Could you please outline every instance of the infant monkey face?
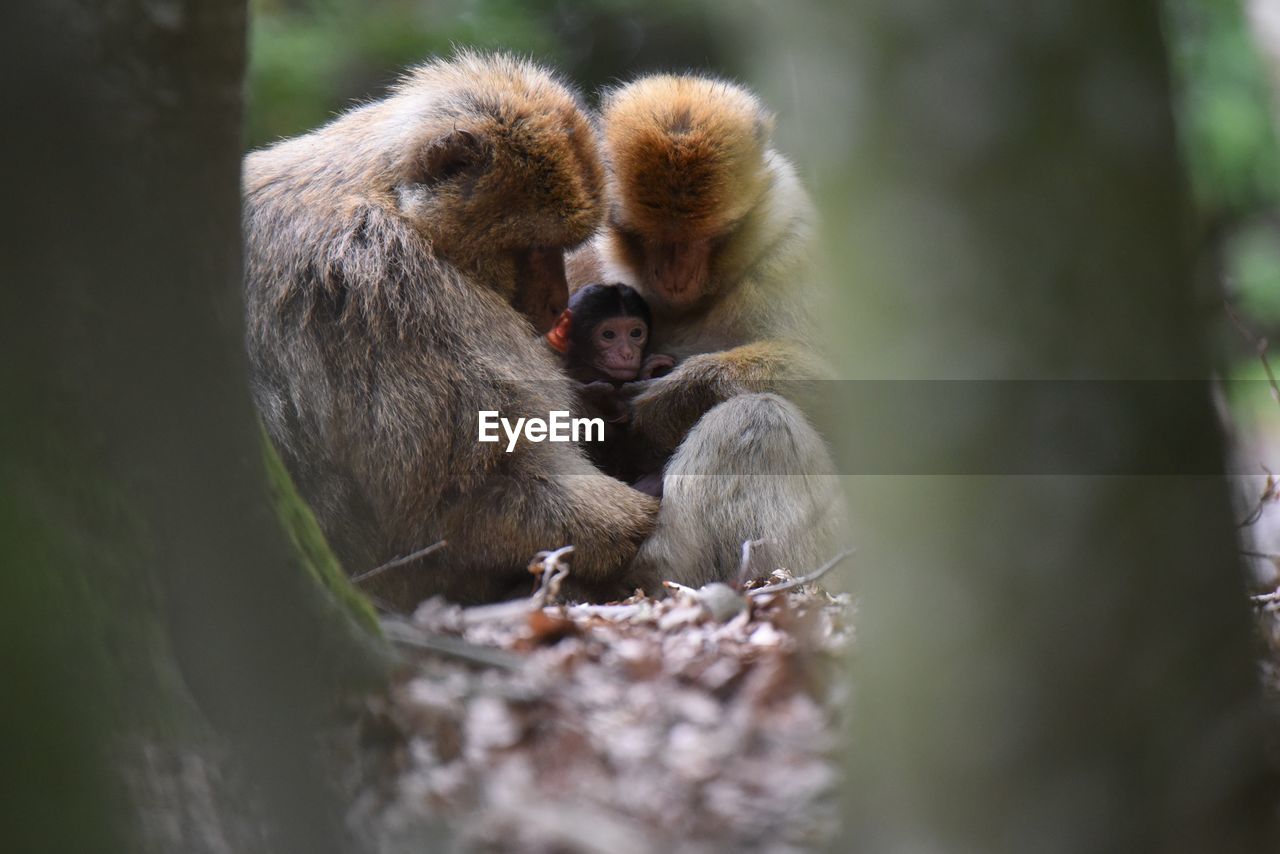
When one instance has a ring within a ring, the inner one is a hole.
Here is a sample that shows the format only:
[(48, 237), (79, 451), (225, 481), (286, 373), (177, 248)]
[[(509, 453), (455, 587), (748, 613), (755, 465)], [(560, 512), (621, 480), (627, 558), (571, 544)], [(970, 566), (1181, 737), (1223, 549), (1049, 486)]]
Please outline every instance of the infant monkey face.
[(593, 330), (591, 345), (593, 353), (592, 360), (595, 368), (613, 381), (624, 382), (635, 380), (640, 371), (648, 336), (648, 328), (644, 321), (635, 317), (616, 317), (603, 320)]

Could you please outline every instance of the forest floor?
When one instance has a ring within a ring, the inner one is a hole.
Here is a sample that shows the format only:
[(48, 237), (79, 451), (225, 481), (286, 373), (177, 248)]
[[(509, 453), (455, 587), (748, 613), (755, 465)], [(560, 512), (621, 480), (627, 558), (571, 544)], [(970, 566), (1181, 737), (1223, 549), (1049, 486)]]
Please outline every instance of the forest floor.
[[(849, 594), (829, 594), (814, 575), (795, 580), (783, 570), (738, 589), (718, 585), (698, 591), (677, 587), (663, 600), (637, 595), (624, 602), (601, 606), (548, 604), (567, 567), (552, 553), (540, 567), (540, 591), (527, 601), (467, 609), (430, 599), (410, 619), (383, 622), (388, 636), (407, 656), (388, 693), (369, 701), (361, 723), (365, 765), (353, 788), (352, 830), (379, 853), (420, 851), (423, 838), (439, 840), (446, 850), (634, 854), (675, 851), (799, 851), (825, 848), (839, 831), (837, 801), (856, 607)], [(1267, 566), (1255, 570), (1251, 600), (1261, 637), (1260, 676), (1270, 700), (1280, 703), (1280, 548), (1246, 554)], [(1280, 539), (1280, 481), (1267, 477), (1244, 541)]]
[[(849, 594), (828, 594), (821, 579), (794, 579), (782, 571), (741, 588), (675, 589), (662, 600), (639, 596), (603, 606), (553, 604), (556, 583), (566, 569), (554, 554), (542, 561), (539, 592), (527, 600), (468, 609), (429, 599), (407, 620), (386, 620), (386, 635), (405, 655), (388, 691), (362, 701), (355, 726), (335, 739), (348, 797), (349, 849), (390, 854), (429, 851), (514, 851), (551, 854), (824, 850), (839, 831), (837, 803), (856, 609)], [(128, 776), (144, 850), (210, 854), (269, 849), (267, 823), (260, 808), (246, 810), (246, 778), (213, 733), (197, 745), (142, 744)], [(1266, 478), (1257, 533), (1250, 556), (1257, 563), (1252, 603), (1262, 639), (1261, 678), (1270, 698), (1280, 704), (1280, 550), (1272, 551), (1271, 534), (1280, 539), (1280, 483)]]
[(783, 571), (737, 590), (720, 584), (700, 591), (680, 588), (661, 601), (639, 595), (614, 605), (547, 605), (566, 568), (555, 553), (543, 561), (540, 591), (526, 602), (463, 609), (430, 599), (407, 621), (386, 622), (387, 634), (410, 658), (387, 695), (370, 702), (362, 726), (368, 762), (350, 820), (382, 852), (420, 850), (424, 833), (462, 851), (513, 850), (528, 852), (790, 851), (819, 849), (835, 833), (841, 718), (848, 691), (846, 657), (852, 646), (853, 606), (848, 594), (830, 595), (817, 580), (802, 585)]
[(1240, 525), (1244, 546), (1243, 553), (1249, 571), (1248, 580), (1257, 623), (1264, 647), (1261, 662), (1263, 684), (1269, 699), (1280, 707), (1280, 481), (1273, 474), (1238, 478), (1236, 491), (1242, 519)]

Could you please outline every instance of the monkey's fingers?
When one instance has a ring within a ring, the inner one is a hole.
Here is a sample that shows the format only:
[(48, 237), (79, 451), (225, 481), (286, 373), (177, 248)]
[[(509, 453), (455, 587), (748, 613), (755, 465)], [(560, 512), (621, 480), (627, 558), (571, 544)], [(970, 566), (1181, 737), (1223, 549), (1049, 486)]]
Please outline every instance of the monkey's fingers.
[(644, 396), (652, 396), (661, 382), (659, 378), (644, 378), (624, 383), (617, 389), (618, 397), (622, 400), (634, 404), (636, 400)]
[(672, 388), (654, 379), (650, 387), (638, 393), (630, 402), (630, 433), (639, 441), (643, 441), (662, 456), (674, 450), (687, 428), (679, 414), (680, 407), (671, 398)]
[(626, 423), (630, 417), (629, 405), (620, 397), (618, 388), (612, 383), (601, 381), (595, 381), (581, 385), (581, 396), (594, 412), (610, 423), (619, 424)]
[(639, 380), (648, 380), (666, 375), (676, 366), (673, 357), (661, 354), (653, 354), (646, 358), (639, 373)]

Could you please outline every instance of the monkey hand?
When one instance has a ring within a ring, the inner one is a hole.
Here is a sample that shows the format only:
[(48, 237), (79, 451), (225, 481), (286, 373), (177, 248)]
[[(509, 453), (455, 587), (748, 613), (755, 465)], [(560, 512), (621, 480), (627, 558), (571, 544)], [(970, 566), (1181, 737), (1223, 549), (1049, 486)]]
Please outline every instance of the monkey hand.
[(580, 399), (593, 416), (598, 416), (613, 424), (625, 424), (630, 418), (630, 408), (621, 395), (618, 387), (611, 383), (603, 381), (592, 381), (594, 382), (580, 384), (579, 389)]
[(705, 354), (687, 359), (666, 376), (624, 384), (620, 394), (630, 402), (630, 431), (657, 451), (669, 453), (677, 447), (689, 430), (705, 412), (723, 399), (714, 362)]
[(663, 376), (670, 373), (675, 368), (675, 362), (672, 357), (662, 354), (650, 354), (642, 364), (637, 379), (646, 380)]

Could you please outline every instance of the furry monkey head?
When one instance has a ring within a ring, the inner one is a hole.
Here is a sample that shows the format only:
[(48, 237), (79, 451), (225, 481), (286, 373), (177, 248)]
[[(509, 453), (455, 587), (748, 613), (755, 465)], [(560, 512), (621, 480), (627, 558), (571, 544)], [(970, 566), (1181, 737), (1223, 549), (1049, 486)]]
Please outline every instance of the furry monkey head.
[(712, 295), (724, 282), (720, 263), (733, 238), (768, 193), (772, 115), (749, 91), (732, 83), (704, 77), (659, 75), (642, 78), (606, 94), (603, 104), (604, 138), (611, 206), (607, 223), (617, 251), (634, 270), (634, 278), (647, 298), (674, 310), (685, 309)]
[[(351, 265), (351, 249), (382, 241), (413, 243), (413, 256), (434, 259), (497, 294), (531, 319), (539, 332), (546, 332), (568, 300), (563, 265), (563, 252), (585, 241), (596, 229), (603, 214), (604, 176), (593, 126), (575, 93), (545, 68), (509, 56), (461, 52), (451, 58), (432, 61), (409, 71), (386, 98), (350, 111), (319, 130), (250, 155), (246, 163), (246, 193), (254, 198), (284, 198), (314, 221), (299, 233), (299, 239), (325, 241)], [(389, 247), (383, 254), (364, 252), (369, 258), (407, 257)], [(344, 236), (329, 233), (339, 222), (349, 229)], [(371, 268), (368, 277), (376, 283), (388, 277)]]
[(534, 246), (564, 248), (584, 241), (597, 226), (602, 210), (603, 173), (592, 127), (576, 96), (546, 69), (505, 55), (486, 56), (462, 51), (452, 59), (430, 62), (409, 72), (394, 89), (388, 128), (405, 136), (390, 176), (399, 209), (444, 251), (469, 255)]
[(563, 251), (582, 242), (595, 230), (603, 211), (603, 174), (593, 128), (575, 94), (543, 68), (504, 55), (486, 56), (464, 52), (450, 60), (431, 62), (410, 72), (395, 88), (395, 96), (387, 102), (393, 114), (389, 124), (406, 137), (390, 173), (396, 207), (431, 243), (435, 250), (503, 294), (544, 333), (568, 301), (563, 266)]

